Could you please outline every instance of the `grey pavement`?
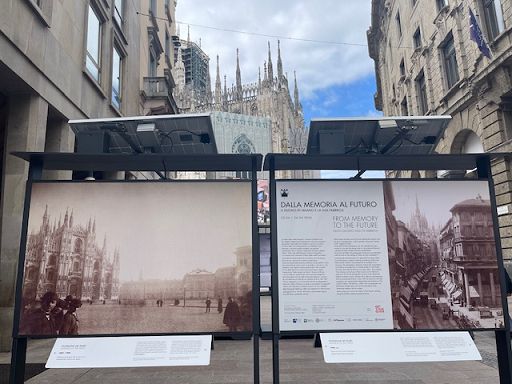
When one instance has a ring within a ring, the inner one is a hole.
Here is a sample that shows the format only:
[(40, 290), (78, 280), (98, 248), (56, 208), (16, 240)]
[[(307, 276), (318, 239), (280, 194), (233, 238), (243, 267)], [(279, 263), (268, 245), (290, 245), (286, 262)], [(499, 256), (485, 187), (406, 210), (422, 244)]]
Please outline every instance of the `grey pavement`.
[[(280, 341), (280, 382), (297, 384), (328, 383), (363, 384), (367, 383), (394, 384), (488, 384), (499, 383), (494, 332), (475, 332), (475, 341), (483, 359), (482, 361), (421, 363), (352, 364), (328, 364), (324, 362), (321, 348), (313, 348), (313, 339), (285, 339)], [(214, 342), (215, 346), (211, 353), (211, 365), (204, 367), (180, 367), (101, 369), (50, 369), (28, 380), (29, 384), (58, 383), (74, 383), (78, 384), (99, 383), (143, 383), (204, 384), (253, 383), (253, 342), (249, 340), (239, 341), (222, 340)], [(260, 340), (260, 383), (272, 383), (272, 343), (268, 340)], [(27, 363), (45, 363), (54, 340), (30, 340), (27, 358)], [(262, 309), (263, 322), (269, 322), (268, 298), (263, 298)], [(0, 364), (8, 364), (10, 359), (9, 353), (0, 354)]]

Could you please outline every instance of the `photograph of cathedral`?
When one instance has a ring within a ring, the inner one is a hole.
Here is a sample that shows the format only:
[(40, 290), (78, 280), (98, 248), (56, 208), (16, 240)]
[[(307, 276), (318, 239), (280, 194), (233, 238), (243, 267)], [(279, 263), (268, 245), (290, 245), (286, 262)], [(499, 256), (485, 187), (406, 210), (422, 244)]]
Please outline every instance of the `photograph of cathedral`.
[[(252, 327), (252, 220), (251, 183), (243, 181), (224, 181), (218, 182), (180, 181), (170, 183), (94, 182), (37, 182), (32, 186), (22, 285), (21, 319), (19, 333), (24, 335), (105, 334), (129, 334), (250, 331)], [(76, 323), (72, 331), (65, 325), (69, 312)]]
[(395, 329), (450, 329), (503, 328), (503, 310), (489, 191), (487, 181), (468, 180), (464, 181), (385, 181), (385, 202), (392, 296)]

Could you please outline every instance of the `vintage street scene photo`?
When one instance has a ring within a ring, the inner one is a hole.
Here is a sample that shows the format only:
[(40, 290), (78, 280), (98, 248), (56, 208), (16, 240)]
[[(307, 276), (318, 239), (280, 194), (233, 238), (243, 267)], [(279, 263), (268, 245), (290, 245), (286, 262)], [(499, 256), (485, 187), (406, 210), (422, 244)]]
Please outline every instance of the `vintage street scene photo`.
[(385, 209), (393, 310), (394, 327), (398, 329), (449, 329), (500, 328), (504, 327), (499, 275), (488, 186), (487, 181), (384, 181)]
[(168, 182), (142, 183), (107, 182), (54, 183), (33, 183), (30, 208), (23, 277), (21, 315), (19, 335), (67, 335), (218, 332), (248, 331), (252, 329), (252, 233), (251, 184), (247, 182)]

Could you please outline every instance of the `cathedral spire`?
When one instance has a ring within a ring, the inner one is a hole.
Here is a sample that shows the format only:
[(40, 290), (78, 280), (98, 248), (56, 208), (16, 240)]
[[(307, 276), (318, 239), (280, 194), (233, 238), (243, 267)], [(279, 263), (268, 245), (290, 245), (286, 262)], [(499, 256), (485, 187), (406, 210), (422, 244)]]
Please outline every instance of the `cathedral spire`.
[(261, 78), (261, 67), (258, 67), (258, 89), (261, 90), (262, 83)]
[(67, 228), (68, 224), (68, 209), (66, 209), (66, 211), (64, 219), (64, 224)]
[(69, 225), (71, 228), (73, 225), (73, 209), (70, 216)]
[(267, 84), (268, 80), (267, 65), (266, 60), (264, 63), (264, 74), (263, 85), (265, 86)]
[(173, 68), (172, 67), (173, 76), (175, 80), (177, 89), (180, 90), (184, 89), (185, 85), (185, 68), (184, 63), (182, 57), (182, 50), (180, 46), (177, 49), (177, 59), (175, 64)]
[(220, 106), (221, 102), (221, 96), (222, 88), (220, 76), (219, 61), (219, 55), (217, 55), (216, 75), (215, 90), (215, 104), (217, 105), (217, 109)]
[(241, 101), (242, 97), (242, 91), (241, 74), (239, 62), (239, 50), (237, 47), (236, 53), (237, 57), (236, 58), (236, 99)]
[(93, 223), (92, 232), (95, 233), (96, 231), (96, 222), (95, 217)]
[(271, 53), (270, 42), (268, 42), (268, 80), (271, 85), (273, 82), (273, 70), (271, 57)]
[(209, 104), (212, 102), (212, 97), (211, 82), (211, 78), (209, 69), (209, 65), (208, 64), (207, 75), (207, 82), (205, 95), (206, 103)]
[(281, 58), (280, 47), (280, 42), (278, 39), (278, 55), (277, 64), (278, 78), (280, 82), (283, 78), (283, 67)]
[(190, 43), (190, 25), (187, 25), (187, 42)]
[(297, 114), (298, 112), (300, 107), (299, 96), (298, 86), (297, 85), (296, 73), (294, 70), (294, 107)]
[(228, 96), (226, 80), (226, 75), (224, 75), (224, 88), (223, 97), (224, 109), (227, 108)]

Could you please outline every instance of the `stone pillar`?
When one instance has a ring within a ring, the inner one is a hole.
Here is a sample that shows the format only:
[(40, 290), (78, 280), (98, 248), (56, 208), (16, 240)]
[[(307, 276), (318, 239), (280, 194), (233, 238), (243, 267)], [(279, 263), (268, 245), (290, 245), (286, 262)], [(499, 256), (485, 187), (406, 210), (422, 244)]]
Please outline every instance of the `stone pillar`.
[(479, 294), (479, 302), (481, 306), (484, 305), (483, 298), (483, 289), (482, 284), (481, 273), (480, 271), (478, 272), (477, 273), (478, 290)]
[(47, 102), (38, 96), (32, 95), (17, 95), (9, 100), (9, 107), (7, 119), (6, 131), (4, 170), (4, 184), (1, 193), (1, 206), (0, 269), (0, 330), (0, 350), (5, 351), (10, 349), (17, 269), (17, 264), (19, 256), (19, 249), (22, 217), (24, 205), (25, 185), (28, 173), (28, 163), (9, 154), (13, 151), (43, 151), (45, 138), (48, 108)]
[(470, 297), (469, 283), (468, 280), (467, 274), (464, 270), (463, 274), (464, 278), (464, 284), (466, 300), (466, 305), (467, 307), (470, 303), (471, 298)]
[[(74, 134), (66, 121), (62, 120), (52, 120), (48, 122), (46, 134), (45, 152), (73, 152), (74, 148)], [(72, 176), (72, 171), (44, 171), (42, 176), (46, 179), (53, 179), (70, 180)]]
[(497, 303), (496, 298), (496, 292), (495, 287), (494, 276), (493, 271), (490, 271), (489, 274), (490, 287), (491, 291), (492, 305), (493, 306), (495, 307)]

